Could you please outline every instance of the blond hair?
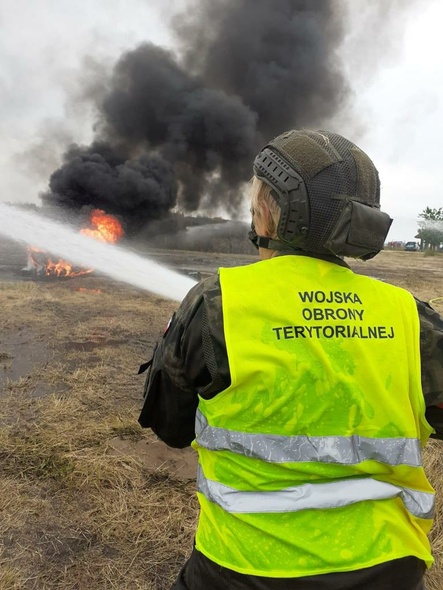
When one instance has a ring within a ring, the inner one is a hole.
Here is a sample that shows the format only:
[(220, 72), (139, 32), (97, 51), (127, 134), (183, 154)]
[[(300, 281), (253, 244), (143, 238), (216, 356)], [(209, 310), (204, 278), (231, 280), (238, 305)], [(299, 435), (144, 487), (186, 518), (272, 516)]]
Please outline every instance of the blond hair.
[[(251, 182), (251, 211), (252, 215), (265, 221), (266, 232), (266, 236), (275, 239), (277, 238), (277, 229), (281, 211), (279, 206), (271, 194), (271, 187), (258, 178), (254, 176)], [(270, 215), (265, 215), (267, 210)]]

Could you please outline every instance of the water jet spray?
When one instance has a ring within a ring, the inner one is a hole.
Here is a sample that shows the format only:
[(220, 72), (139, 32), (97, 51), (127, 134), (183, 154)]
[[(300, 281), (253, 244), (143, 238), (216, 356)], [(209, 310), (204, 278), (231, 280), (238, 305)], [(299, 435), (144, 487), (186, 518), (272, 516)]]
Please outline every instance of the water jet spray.
[(102, 273), (116, 280), (175, 301), (181, 301), (191, 287), (195, 285), (195, 281), (154, 261), (127, 250), (119, 246), (98, 241), (86, 235), (82, 235), (66, 225), (48, 219), (41, 215), (23, 211), (13, 206), (0, 203), (0, 234), (15, 241), (19, 241), (62, 257), (77, 265), (87, 268), (93, 267)]

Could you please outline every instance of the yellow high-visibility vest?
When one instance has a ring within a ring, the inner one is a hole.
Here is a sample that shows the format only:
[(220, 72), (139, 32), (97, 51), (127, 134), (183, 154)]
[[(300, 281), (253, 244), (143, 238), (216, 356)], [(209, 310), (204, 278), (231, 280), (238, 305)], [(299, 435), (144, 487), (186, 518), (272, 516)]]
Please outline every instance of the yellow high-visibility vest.
[(401, 289), (355, 273), (338, 265), (310, 257), (285, 255), (239, 268), (220, 269), (224, 328), (232, 385), (210, 400), (199, 399), (194, 446), (199, 454), (198, 496), (201, 509), (195, 547), (216, 563), (241, 573), (274, 577), (294, 577), (359, 569), (407, 556), (415, 556), (430, 565), (433, 561), (427, 536), (431, 527), (434, 503), (434, 492), (423, 471), (421, 451), (432, 430), (426, 420), (420, 373), (419, 318), (413, 296)]

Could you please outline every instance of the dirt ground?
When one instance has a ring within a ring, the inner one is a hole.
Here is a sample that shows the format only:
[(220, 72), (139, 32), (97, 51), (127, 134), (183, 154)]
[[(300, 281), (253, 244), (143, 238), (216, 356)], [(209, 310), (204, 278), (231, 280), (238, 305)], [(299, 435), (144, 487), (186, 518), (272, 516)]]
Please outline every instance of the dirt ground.
[[(26, 263), (26, 251), (20, 244), (0, 240), (0, 515), (0, 590), (24, 589), (81, 590), (88, 588), (166, 590), (190, 550), (197, 511), (194, 495), (195, 457), (191, 450), (172, 450), (137, 426), (143, 379), (136, 375), (139, 364), (148, 359), (177, 303), (117, 283), (97, 274), (65, 280), (36, 281), (22, 270)], [(351, 262), (354, 270), (406, 288), (419, 298), (428, 301), (443, 315), (443, 256), (427, 257), (421, 253), (384, 251), (371, 262)], [(251, 263), (256, 257), (175, 251), (150, 251), (148, 256), (197, 279), (217, 271), (217, 267)], [(433, 538), (436, 563), (428, 579), (429, 590), (443, 589), (443, 544), (439, 510)], [(440, 498), (441, 443), (431, 443), (426, 455), (431, 478)]]

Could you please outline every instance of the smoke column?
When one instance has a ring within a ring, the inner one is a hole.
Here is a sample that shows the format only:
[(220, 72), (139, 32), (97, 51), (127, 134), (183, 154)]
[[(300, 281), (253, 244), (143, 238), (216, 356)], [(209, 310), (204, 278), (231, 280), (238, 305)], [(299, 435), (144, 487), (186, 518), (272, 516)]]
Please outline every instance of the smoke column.
[(102, 81), (106, 91), (98, 106), (95, 140), (91, 146), (74, 146), (66, 153), (64, 164), (50, 178), (50, 190), (44, 200), (76, 210), (87, 204), (123, 217), (130, 233), (148, 221), (164, 217), (177, 203), (183, 211), (197, 211), (203, 204), (206, 210), (221, 205), (234, 212), (242, 198), (241, 185), (251, 177), (253, 158), (264, 142), (288, 128), (313, 125), (317, 127), (347, 103), (348, 86), (340, 70), (337, 53), (343, 37), (343, 17), (340, 3), (332, 0), (221, 0), (217, 2), (199, 0), (186, 7), (186, 12), (173, 21), (179, 45), (177, 54), (148, 43), (124, 54), (116, 64), (110, 79)]
[(183, 46), (185, 68), (202, 76), (209, 87), (217, 87), (229, 95), (237, 95), (257, 117), (257, 130), (265, 141), (293, 126), (317, 126), (343, 107), (349, 92), (348, 85), (341, 70), (337, 52), (344, 36), (345, 12), (339, 2), (327, 0), (240, 0), (224, 0), (217, 2), (210, 0), (200, 0), (187, 12), (188, 18), (176, 18), (176, 29)]
[(11, 239), (29, 244), (43, 250), (60, 256), (80, 266), (88, 268), (94, 268), (114, 279), (179, 302), (195, 283), (191, 278), (186, 277), (152, 261), (113, 245), (98, 241), (78, 233), (67, 226), (46, 219), (33, 213), (25, 212), (11, 206), (0, 203), (0, 217), (2, 221), (0, 228), (0, 233)]

